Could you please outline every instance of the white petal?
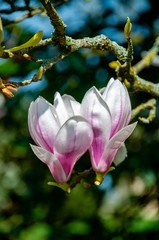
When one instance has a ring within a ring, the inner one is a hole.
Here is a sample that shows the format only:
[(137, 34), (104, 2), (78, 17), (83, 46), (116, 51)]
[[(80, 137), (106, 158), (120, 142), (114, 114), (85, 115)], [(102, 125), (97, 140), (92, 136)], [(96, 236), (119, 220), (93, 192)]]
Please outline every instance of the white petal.
[(31, 136), (36, 144), (47, 149), (49, 149), (49, 147), (43, 139), (43, 137), (41, 135), (38, 125), (37, 121), (36, 106), (35, 102), (32, 102), (30, 105), (28, 115), (28, 121), (29, 131), (31, 135)]
[(120, 164), (120, 163), (124, 161), (127, 156), (127, 150), (125, 145), (124, 142), (118, 150), (113, 160), (113, 161), (116, 166)]
[(106, 87), (103, 88), (99, 90), (99, 91), (101, 95), (103, 95), (105, 91)]
[(33, 126), (33, 117), (35, 113), (35, 106), (34, 102), (31, 102), (28, 112), (28, 126), (30, 134), (32, 138), (37, 145), (41, 145), (39, 141), (38, 140), (37, 134), (34, 127)]
[(62, 166), (59, 161), (55, 156), (55, 155), (40, 147), (33, 145), (30, 144), (33, 151), (36, 156), (43, 162), (48, 166), (55, 180), (59, 183), (66, 182), (67, 180), (65, 173), (62, 167)]
[(89, 90), (88, 90), (83, 99), (81, 106), (81, 112), (84, 117), (89, 121), (93, 129), (94, 137), (94, 139), (92, 145), (94, 158), (97, 166), (103, 153), (107, 142), (109, 139), (111, 128), (111, 115), (107, 105), (98, 91), (95, 87), (93, 87)]
[(75, 115), (80, 115), (80, 105), (81, 107), (80, 103), (75, 100), (72, 96), (64, 94), (62, 97), (63, 100), (68, 113), (69, 117), (71, 117)]
[(68, 120), (69, 116), (69, 114), (67, 110), (64, 102), (62, 97), (61, 96), (57, 91), (54, 98), (54, 104), (58, 117), (60, 121), (61, 126)]
[(75, 117), (70, 118), (61, 128), (58, 133), (55, 140), (54, 151), (55, 154), (57, 158), (58, 158), (62, 165), (67, 177), (71, 172), (76, 162), (86, 151), (89, 147), (92, 142), (93, 138), (93, 134), (92, 129), (90, 125), (83, 117), (79, 116), (75, 116)]
[(56, 135), (59, 129), (60, 125), (54, 106), (52, 105), (43, 98), (39, 97), (36, 101), (31, 104), (29, 110), (29, 115), (28, 119), (29, 125), (29, 129), (34, 141), (40, 146), (51, 152), (53, 151), (53, 146)]
[(101, 88), (101, 93), (104, 99), (105, 99), (105, 98), (110, 87), (113, 82), (115, 81), (114, 78), (111, 78), (108, 83), (106, 87), (102, 89)]

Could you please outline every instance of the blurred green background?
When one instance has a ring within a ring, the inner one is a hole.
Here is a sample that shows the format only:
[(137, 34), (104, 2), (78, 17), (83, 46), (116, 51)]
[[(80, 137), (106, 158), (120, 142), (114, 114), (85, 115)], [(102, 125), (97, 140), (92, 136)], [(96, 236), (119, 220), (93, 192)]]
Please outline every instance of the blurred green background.
[[(159, 240), (159, 112), (157, 107), (157, 118), (148, 125), (140, 123), (126, 143), (128, 151), (128, 157), (116, 170), (106, 175), (103, 184), (98, 187), (84, 188), (80, 183), (69, 195), (60, 189), (48, 186), (47, 182), (53, 180), (48, 168), (33, 154), (28, 143), (33, 143), (28, 131), (27, 120), (28, 109), (31, 101), (40, 95), (52, 102), (56, 91), (70, 94), (80, 101), (87, 90), (94, 84), (97, 88), (103, 88), (111, 77), (115, 77), (115, 72), (107, 65), (116, 58), (112, 53), (85, 49), (81, 49), (58, 63), (46, 73), (42, 81), (28, 86), (19, 88), (14, 98), (9, 99), (0, 94), (0, 220), (0, 240), (57, 240), (90, 239), (95, 240), (100, 239), (123, 240), (145, 240), (150, 239)], [(134, 57), (133, 64), (140, 60), (153, 44), (159, 32), (159, 23), (158, 0), (136, 0), (113, 0), (69, 0), (56, 9), (67, 25), (67, 34), (75, 38), (81, 38), (87, 36), (92, 37), (100, 34), (104, 34), (121, 45), (128, 47), (122, 31), (128, 15), (133, 25), (131, 36), (134, 43)], [(4, 45), (8, 48), (16, 46), (26, 41), (39, 30), (44, 30), (44, 38), (51, 37), (52, 27), (47, 16), (43, 15), (37, 15), (15, 25), (6, 26), (4, 32)], [(21, 81), (30, 78), (38, 68), (38, 64), (27, 61), (0, 59), (0, 74), (1, 78), (12, 81)], [(159, 60), (157, 56), (149, 68), (140, 73), (141, 77), (153, 82), (159, 82)], [(46, 58), (55, 56), (59, 50), (55, 47), (49, 46), (32, 52), (32, 57)], [(133, 108), (152, 97), (144, 93), (130, 93)], [(10, 9), (9, 2), (19, 6), (24, 6), (27, 1), (8, 1), (0, 0), (0, 14), (3, 9)], [(83, 170), (91, 166), (88, 152), (77, 164), (78, 169)], [(19, 11), (11, 14), (1, 14), (3, 21), (10, 20), (20, 17), (24, 12)], [(30, 6), (40, 6), (39, 1), (30, 0)], [(141, 116), (147, 116), (148, 112), (144, 111)], [(60, 1), (51, 1), (55, 4)]]

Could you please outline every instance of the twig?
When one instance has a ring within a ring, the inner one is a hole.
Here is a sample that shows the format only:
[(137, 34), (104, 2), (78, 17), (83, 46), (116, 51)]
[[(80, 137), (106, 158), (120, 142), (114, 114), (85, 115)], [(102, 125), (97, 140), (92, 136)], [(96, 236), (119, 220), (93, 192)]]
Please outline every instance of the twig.
[(131, 63), (133, 59), (133, 44), (131, 39), (129, 36), (128, 41), (128, 60), (127, 61), (128, 69), (130, 72), (131, 64)]
[(76, 40), (69, 37), (66, 37), (66, 43), (69, 49), (69, 46), (72, 51), (75, 51), (81, 48), (89, 48), (93, 49), (102, 50), (102, 51), (106, 50), (110, 51), (115, 54), (117, 58), (121, 63), (125, 63), (125, 62), (127, 58), (127, 51), (124, 47), (120, 46), (115, 42), (110, 40), (107, 36), (103, 35), (101, 35), (91, 38), (87, 37), (82, 39), (78, 39)]
[(54, 58), (42, 60), (37, 60), (40, 64), (41, 62), (41, 66), (40, 68), (42, 67), (43, 70), (42, 70), (40, 78), (38, 78), (38, 74), (39, 70), (33, 75), (33, 77), (28, 80), (25, 80), (21, 82), (17, 82), (5, 81), (6, 84), (9, 83), (17, 87), (25, 86), (31, 84), (33, 82), (37, 82), (42, 80), (42, 77), (47, 70), (48, 70), (59, 61), (66, 57), (67, 55), (68, 54), (64, 55), (65, 54), (60, 54)]
[(155, 97), (159, 98), (159, 83), (155, 84), (151, 82), (145, 80), (136, 75), (134, 75), (134, 81), (131, 86), (130, 88), (135, 92), (146, 92), (150, 94)]
[(155, 84), (151, 82), (139, 77), (135, 72), (133, 68), (131, 67), (129, 71), (127, 64), (124, 64), (120, 66), (117, 72), (117, 74), (118, 78), (124, 81), (129, 89), (130, 90), (134, 92), (146, 92), (150, 94), (155, 97), (159, 98), (159, 83)]
[(156, 54), (155, 52), (149, 52), (144, 58), (135, 65), (133, 67), (134, 70), (136, 74), (137, 74), (143, 70), (144, 68), (149, 67), (153, 58)]
[(80, 183), (82, 179), (86, 178), (91, 172), (93, 172), (92, 168), (91, 168), (87, 170), (82, 171), (84, 172), (79, 172), (78, 171), (77, 176), (75, 180), (70, 186), (71, 191), (75, 186), (76, 188), (76, 185)]
[(29, 11), (22, 16), (22, 17), (12, 20), (8, 20), (4, 18), (3, 19), (3, 26), (7, 26), (11, 24), (15, 24), (20, 22), (24, 20), (25, 19), (29, 18), (35, 15), (43, 12), (45, 10), (42, 8), (37, 8), (32, 10), (30, 11)]
[(152, 48), (148, 51), (147, 55), (136, 64), (133, 67), (136, 74), (137, 74), (145, 68), (150, 66), (152, 60), (159, 52), (159, 37), (157, 37), (154, 44), (153, 44)]
[(7, 59), (8, 58), (12, 58), (18, 60), (16, 59), (21, 60), (22, 60), (26, 59), (37, 63), (42, 63), (42, 60), (40, 59), (36, 59), (32, 57), (26, 53), (22, 54), (21, 52), (18, 53), (14, 52), (16, 53), (12, 52), (12, 53), (7, 52), (3, 52), (3, 55), (2, 53), (1, 58)]
[(151, 99), (145, 103), (143, 103), (138, 106), (134, 109), (132, 111), (131, 120), (135, 118), (141, 111), (146, 109), (150, 109), (150, 110), (149, 114), (147, 118), (140, 117), (138, 118), (141, 122), (146, 123), (150, 123), (156, 116), (156, 101), (155, 99)]
[(45, 1), (46, 0), (40, 0), (40, 1), (46, 10), (51, 22), (51, 23), (55, 30), (53, 34), (53, 39), (57, 39), (57, 44), (61, 45), (61, 46), (65, 45), (65, 33), (66, 35), (65, 28), (67, 27), (64, 23), (62, 19), (58, 14), (56, 10), (49, 0)]
[[(30, 11), (40, 9), (34, 6), (30, 7), (26, 6), (21, 7), (17, 6), (14, 6), (13, 4), (12, 8), (8, 9), (2, 9), (0, 10), (0, 14), (10, 14), (17, 11), (25, 11), (29, 10)], [(60, 0), (62, 1), (56, 1), (58, 2), (54, 3), (54, 7), (57, 7), (69, 1), (70, 0), (62, 0), (64, 1)]]
[(49, 45), (53, 45), (53, 42), (51, 38), (46, 38), (48, 39), (41, 40), (36, 46), (27, 48), (20, 51), (21, 54), (28, 53), (32, 50), (33, 50), (40, 47), (44, 47)]
[(29, 10), (27, 6), (18, 7), (20, 6), (12, 6), (12, 8), (10, 9), (4, 9), (0, 10), (0, 13), (3, 14), (8, 14), (18, 11), (25, 11), (30, 10), (30, 11), (34, 9), (36, 9), (36, 7), (32, 6), (34, 7), (30, 7)]

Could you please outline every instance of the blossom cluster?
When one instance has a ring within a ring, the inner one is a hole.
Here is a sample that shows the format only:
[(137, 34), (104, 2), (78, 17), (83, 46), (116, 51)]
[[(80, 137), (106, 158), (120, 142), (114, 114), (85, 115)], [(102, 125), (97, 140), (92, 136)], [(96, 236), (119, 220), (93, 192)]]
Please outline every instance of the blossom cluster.
[(29, 110), (28, 120), (29, 130), (32, 137), (37, 146), (31, 145), (32, 150), (38, 158), (48, 166), (54, 179), (58, 183), (65, 183), (70, 179), (72, 171), (76, 163), (87, 150), (89, 150), (92, 167), (96, 174), (103, 175), (108, 171), (112, 162), (118, 163), (122, 161), (125, 156), (122, 156), (125, 151), (123, 143), (130, 136), (136, 125), (136, 123), (129, 124), (131, 116), (131, 104), (127, 89), (119, 80), (114, 80), (112, 77), (109, 81), (107, 86), (99, 91), (94, 87), (90, 88), (86, 93), (81, 103), (77, 102), (72, 96), (66, 95), (61, 96), (58, 92), (55, 94), (54, 101), (54, 106), (41, 97), (38, 97), (35, 102), (31, 103)]

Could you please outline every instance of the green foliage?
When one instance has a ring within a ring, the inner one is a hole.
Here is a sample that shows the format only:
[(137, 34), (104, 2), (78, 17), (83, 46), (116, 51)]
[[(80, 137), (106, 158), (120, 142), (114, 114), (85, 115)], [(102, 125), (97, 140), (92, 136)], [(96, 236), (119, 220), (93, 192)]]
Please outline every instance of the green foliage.
[(23, 230), (20, 235), (20, 237), (16, 240), (44, 240), (48, 239), (49, 236), (51, 232), (51, 229), (47, 224), (43, 223), (39, 223), (37, 224), (36, 224), (30, 227), (26, 230)]
[(0, 74), (3, 78), (16, 75), (16, 74), (19, 72), (20, 68), (19, 64), (12, 60), (12, 59), (8, 59), (6, 60), (1, 64), (0, 73)]

